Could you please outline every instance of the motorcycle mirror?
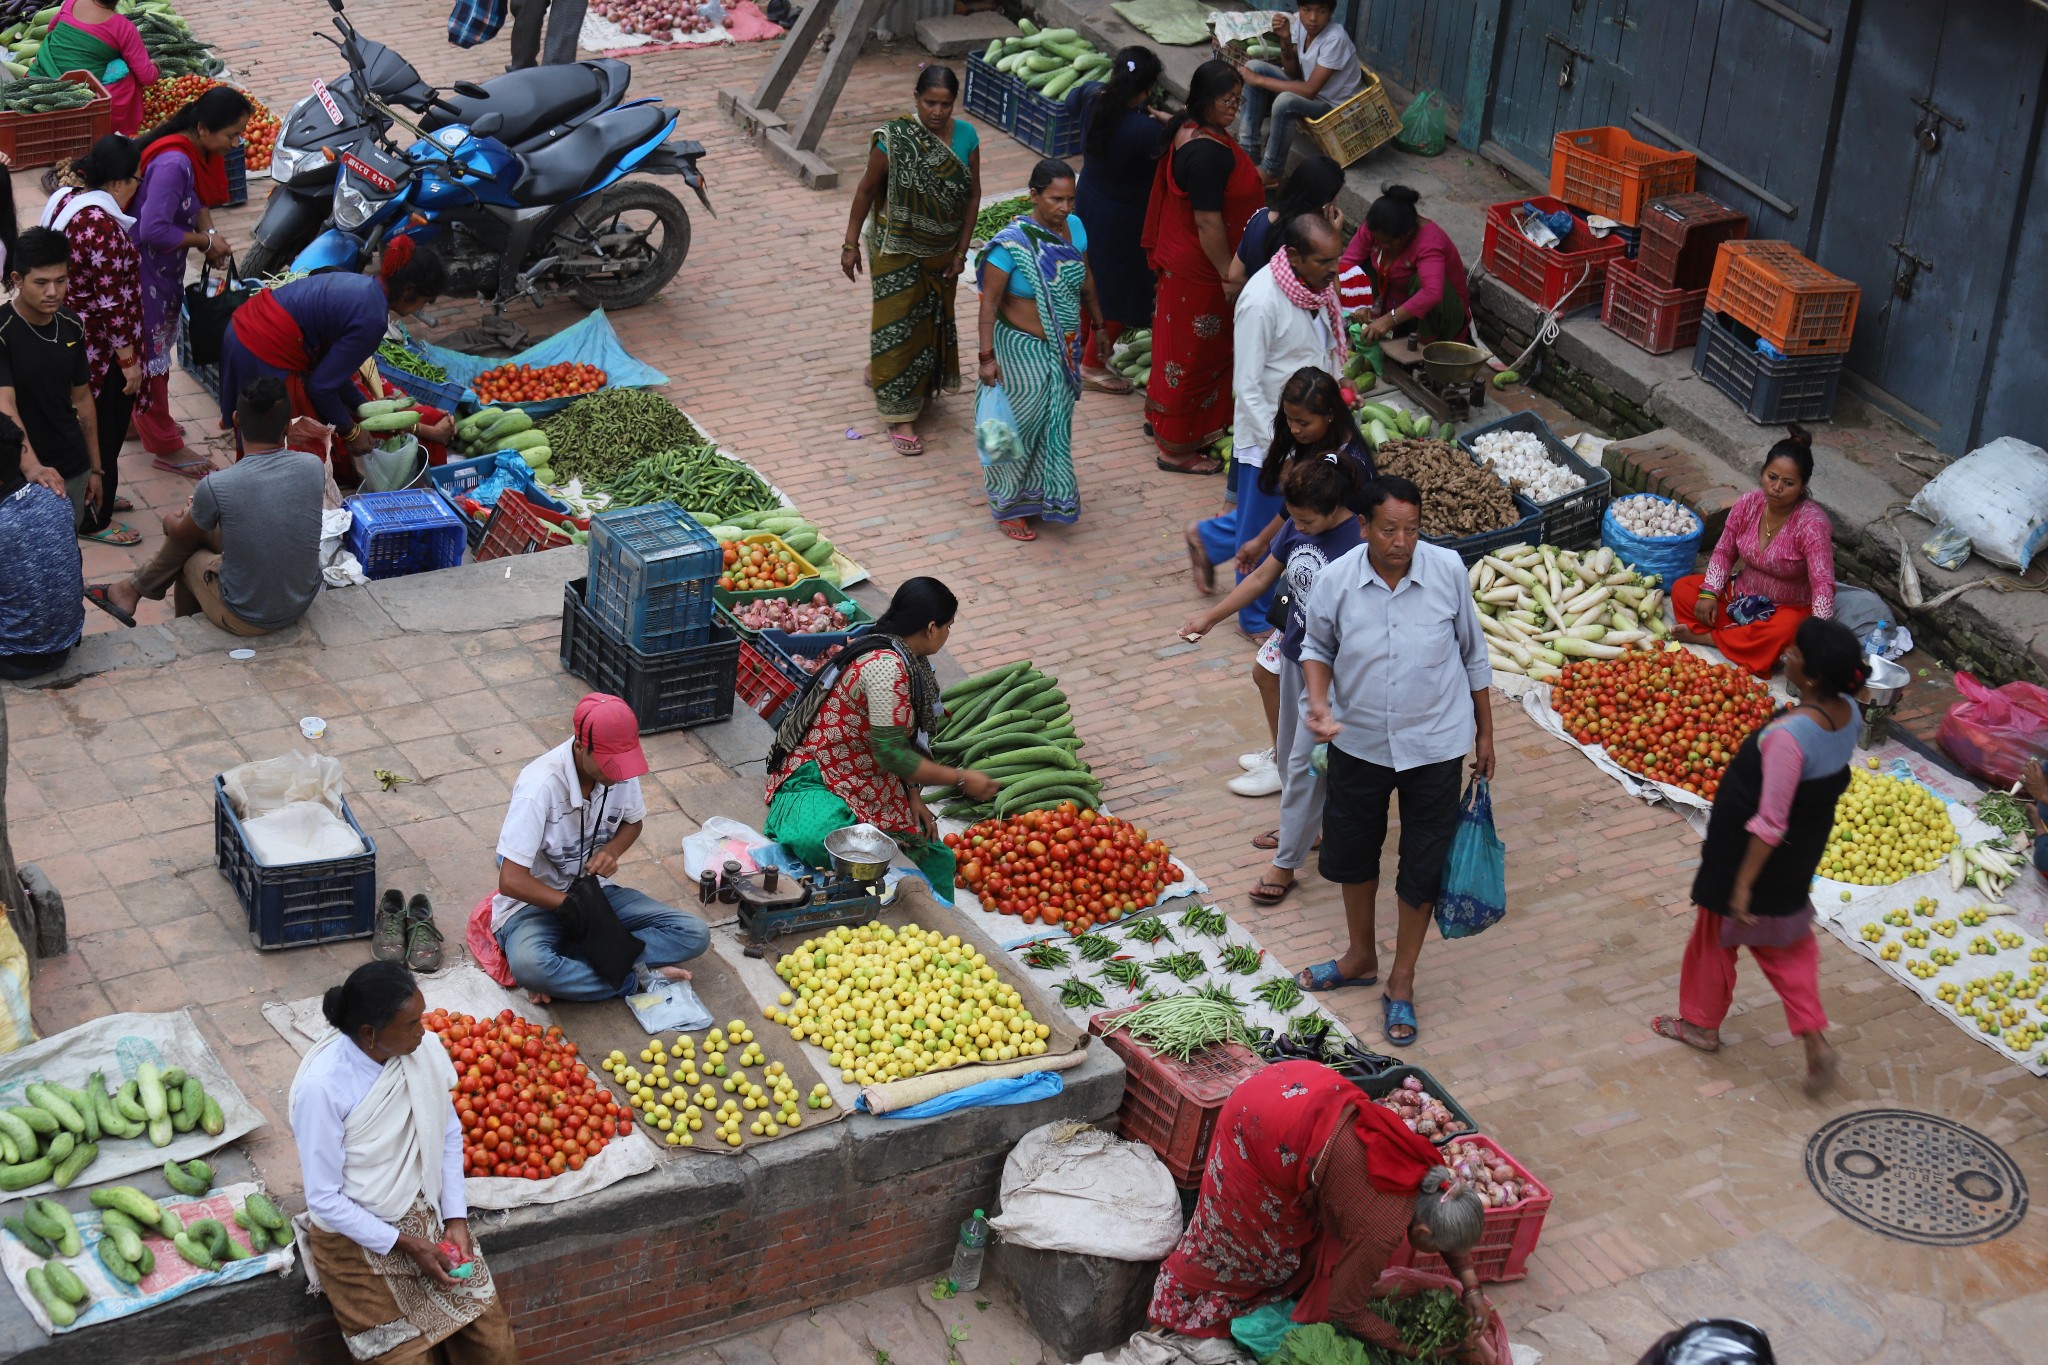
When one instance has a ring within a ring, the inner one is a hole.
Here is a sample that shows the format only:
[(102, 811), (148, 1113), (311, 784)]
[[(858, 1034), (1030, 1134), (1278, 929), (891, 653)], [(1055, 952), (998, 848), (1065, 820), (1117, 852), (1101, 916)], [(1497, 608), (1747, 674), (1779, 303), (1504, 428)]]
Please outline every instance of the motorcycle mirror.
[(489, 99), (489, 92), (480, 85), (469, 81), (455, 81), (451, 88), (456, 92), (468, 98), (477, 99)]
[(331, 10), (337, 14), (343, 13), (344, 8), (343, 0), (328, 0)]
[(479, 137), (488, 137), (497, 133), (504, 125), (504, 115), (496, 112), (488, 112), (477, 118), (470, 128), (472, 135)]

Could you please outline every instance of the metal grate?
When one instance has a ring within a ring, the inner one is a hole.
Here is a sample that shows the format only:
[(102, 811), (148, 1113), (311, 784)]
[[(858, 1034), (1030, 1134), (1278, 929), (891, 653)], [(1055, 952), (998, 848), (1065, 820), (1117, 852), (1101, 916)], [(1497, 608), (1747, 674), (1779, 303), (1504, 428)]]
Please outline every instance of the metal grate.
[(2028, 1193), (2024, 1175), (2002, 1149), (1981, 1134), (1940, 1117), (1903, 1109), (1876, 1109), (1847, 1114), (1830, 1121), (1810, 1138), (1806, 1152), (1806, 1176), (1824, 1201), (1861, 1226), (1899, 1240), (1933, 1246), (1958, 1246), (1993, 1240), (2018, 1226), (2027, 1211)]

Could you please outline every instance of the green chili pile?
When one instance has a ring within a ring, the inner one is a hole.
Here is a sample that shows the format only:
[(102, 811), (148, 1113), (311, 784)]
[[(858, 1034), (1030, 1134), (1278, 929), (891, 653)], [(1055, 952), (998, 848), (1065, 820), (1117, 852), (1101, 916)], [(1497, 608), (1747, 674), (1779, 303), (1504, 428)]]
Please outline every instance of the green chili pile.
[(986, 241), (1020, 215), (1031, 212), (1031, 202), (1028, 195), (1020, 195), (993, 203), (981, 210), (977, 217), (972, 240)]
[(725, 516), (781, 510), (781, 504), (766, 482), (746, 464), (721, 454), (707, 442), (697, 447), (666, 451), (642, 458), (606, 486), (616, 506), (634, 506), (667, 500), (686, 509)]
[(657, 393), (637, 388), (614, 388), (583, 397), (543, 421), (539, 428), (547, 437), (552, 456), (549, 463), (562, 481), (580, 478), (587, 487), (607, 487), (627, 476), (632, 467), (642, 460), (669, 452), (709, 449), (711, 443), (682, 412)]
[(447, 382), (447, 373), (445, 368), (429, 361), (397, 340), (388, 338), (378, 346), (377, 357), (392, 368), (435, 383)]

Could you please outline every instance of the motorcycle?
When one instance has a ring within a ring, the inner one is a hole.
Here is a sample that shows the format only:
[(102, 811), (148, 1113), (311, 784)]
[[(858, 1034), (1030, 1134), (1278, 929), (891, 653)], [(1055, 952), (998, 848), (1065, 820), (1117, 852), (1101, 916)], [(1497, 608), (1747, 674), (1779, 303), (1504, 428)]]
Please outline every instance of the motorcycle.
[[(374, 74), (364, 57), (376, 55), (343, 16), (341, 0), (329, 0), (351, 69), (351, 93), (364, 112), (359, 139), (333, 153), (336, 174), (325, 228), (291, 260), (293, 270), (358, 269), (399, 231), (435, 248), (448, 269), (450, 295), (481, 295), (499, 312), (516, 296), (536, 303), (567, 293), (585, 307), (633, 307), (658, 293), (681, 267), (690, 243), (689, 215), (673, 193), (649, 181), (624, 179), (631, 172), (681, 176), (709, 212), (698, 142), (667, 142), (679, 116), (652, 98), (612, 105), (518, 143), (514, 116), (500, 109), (470, 110), (504, 96), (502, 89), (455, 90), (467, 103), (410, 92), (439, 122), (409, 117), (404, 93), (387, 101), (378, 86), (398, 83), (395, 73)], [(392, 129), (408, 129), (416, 138), (401, 150)], [(521, 110), (517, 125), (530, 127), (531, 115)]]

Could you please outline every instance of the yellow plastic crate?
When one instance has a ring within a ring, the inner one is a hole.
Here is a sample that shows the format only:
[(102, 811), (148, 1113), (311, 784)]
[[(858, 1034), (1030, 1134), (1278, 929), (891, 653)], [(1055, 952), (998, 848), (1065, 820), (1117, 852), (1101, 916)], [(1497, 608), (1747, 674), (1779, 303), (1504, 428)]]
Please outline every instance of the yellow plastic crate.
[(1379, 78), (1361, 64), (1366, 87), (1321, 117), (1303, 120), (1302, 125), (1321, 150), (1346, 168), (1394, 139), (1400, 130), (1400, 121)]

